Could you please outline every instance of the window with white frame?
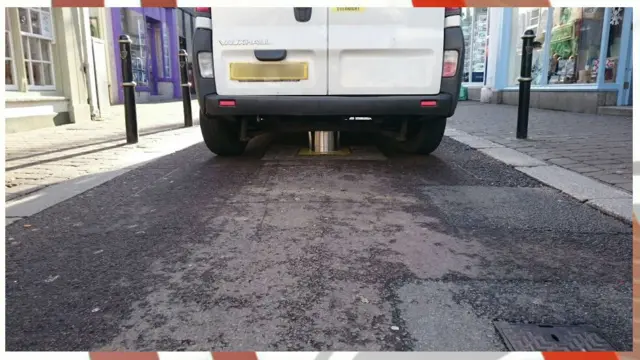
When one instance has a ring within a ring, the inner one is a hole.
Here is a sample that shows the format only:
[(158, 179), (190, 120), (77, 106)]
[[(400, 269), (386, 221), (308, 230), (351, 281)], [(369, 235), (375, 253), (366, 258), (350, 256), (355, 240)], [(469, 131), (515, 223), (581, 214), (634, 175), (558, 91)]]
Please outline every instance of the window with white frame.
[(15, 67), (15, 59), (13, 51), (12, 40), (11, 26), (9, 13), (7, 9), (5, 9), (5, 90), (17, 90), (17, 85)]
[(52, 53), (52, 43), (54, 38), (52, 20), (50, 8), (18, 8), (20, 28), (22, 51), (24, 58), (25, 74), (29, 90), (55, 90), (53, 58)]
[(528, 13), (529, 17), (528, 18), (528, 27), (535, 26), (537, 26), (539, 24), (540, 16), (540, 9), (538, 8), (534, 8), (536, 9), (532, 9), (531, 12)]

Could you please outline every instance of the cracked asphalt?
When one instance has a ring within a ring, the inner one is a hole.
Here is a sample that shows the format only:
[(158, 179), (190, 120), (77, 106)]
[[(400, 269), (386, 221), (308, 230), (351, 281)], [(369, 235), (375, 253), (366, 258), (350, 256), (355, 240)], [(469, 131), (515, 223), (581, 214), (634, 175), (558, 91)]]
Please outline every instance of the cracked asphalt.
[(242, 159), (217, 159), (201, 144), (145, 165), (87, 192), (6, 227), (6, 342), (8, 351), (168, 350), (379, 350), (502, 351), (507, 349), (491, 323), (495, 320), (532, 323), (596, 325), (618, 352), (632, 350), (632, 226), (603, 214), (461, 144), (447, 139), (431, 157), (420, 157), (386, 153), (386, 160), (337, 160), (288, 158), (260, 159), (267, 147), (258, 142)]

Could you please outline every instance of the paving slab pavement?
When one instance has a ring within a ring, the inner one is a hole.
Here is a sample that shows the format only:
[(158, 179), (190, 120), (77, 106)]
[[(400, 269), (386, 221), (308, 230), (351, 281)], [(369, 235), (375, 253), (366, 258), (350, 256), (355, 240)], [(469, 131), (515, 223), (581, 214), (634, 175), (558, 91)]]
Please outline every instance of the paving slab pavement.
[(516, 139), (517, 106), (487, 104), (469, 101), (459, 103), (455, 114), (448, 122), (448, 126), (466, 133), (518, 151), (553, 165), (557, 165), (607, 184), (624, 190), (628, 193), (632, 193), (632, 117), (592, 115), (530, 108), (528, 139), (524, 140)]
[[(183, 128), (182, 101), (150, 104), (138, 104), (138, 118), (140, 138), (138, 144), (126, 144), (122, 106), (114, 106), (109, 116), (102, 121), (96, 121), (35, 130), (26, 132), (6, 134), (5, 184), (6, 196), (6, 215), (8, 223), (25, 216), (29, 216), (47, 207), (76, 195), (111, 179), (134, 167), (167, 154), (183, 149), (201, 141), (197, 117), (193, 128)], [(196, 109), (197, 101), (191, 104)]]
[(602, 211), (631, 223), (633, 211), (632, 190), (631, 133), (632, 123), (630, 119), (613, 116), (597, 116), (536, 109), (531, 109), (529, 139), (521, 140), (515, 138), (515, 125), (518, 107), (470, 102), (462, 102), (453, 118), (449, 122), (450, 126), (445, 134), (506, 164), (510, 165), (532, 177)]

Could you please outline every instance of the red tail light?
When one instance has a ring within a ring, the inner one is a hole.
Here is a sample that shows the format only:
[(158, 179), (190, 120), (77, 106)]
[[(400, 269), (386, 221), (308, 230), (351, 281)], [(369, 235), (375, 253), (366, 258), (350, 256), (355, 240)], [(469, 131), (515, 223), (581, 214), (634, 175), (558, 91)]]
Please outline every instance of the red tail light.
[(458, 15), (459, 17), (461, 14), (461, 8), (459, 7), (445, 7), (445, 17), (454, 16)]
[(196, 12), (209, 13), (211, 12), (211, 9), (207, 7), (197, 7), (195, 8)]
[(421, 102), (421, 107), (436, 107), (437, 105), (437, 101), (431, 100), (424, 100), (422, 101)]
[(219, 100), (219, 106), (222, 107), (235, 107), (236, 103), (235, 100)]
[(456, 75), (458, 62), (459, 53), (455, 50), (445, 50), (443, 58), (443, 66), (442, 77), (452, 77)]

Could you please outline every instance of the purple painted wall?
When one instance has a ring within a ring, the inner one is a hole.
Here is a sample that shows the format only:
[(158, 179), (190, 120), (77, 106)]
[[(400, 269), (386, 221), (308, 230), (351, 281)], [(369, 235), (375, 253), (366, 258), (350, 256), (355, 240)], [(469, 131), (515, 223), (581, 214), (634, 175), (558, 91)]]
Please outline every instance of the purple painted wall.
[[(170, 44), (169, 48), (170, 52), (171, 72), (171, 76), (157, 79), (155, 81), (171, 81), (173, 84), (173, 98), (181, 98), (180, 83), (180, 77), (177, 57), (178, 51), (178, 36), (176, 26), (176, 10), (164, 8), (125, 8), (141, 14), (145, 17), (159, 22), (162, 29), (162, 23), (166, 23), (169, 35)], [(113, 33), (113, 49), (116, 61), (116, 73), (118, 84), (118, 102), (123, 103), (122, 72), (122, 67), (118, 39), (123, 33), (121, 22), (121, 8), (111, 8), (111, 12)], [(137, 86), (135, 91), (151, 91), (150, 86)], [(155, 49), (152, 49), (152, 63), (157, 64), (156, 52)]]

